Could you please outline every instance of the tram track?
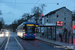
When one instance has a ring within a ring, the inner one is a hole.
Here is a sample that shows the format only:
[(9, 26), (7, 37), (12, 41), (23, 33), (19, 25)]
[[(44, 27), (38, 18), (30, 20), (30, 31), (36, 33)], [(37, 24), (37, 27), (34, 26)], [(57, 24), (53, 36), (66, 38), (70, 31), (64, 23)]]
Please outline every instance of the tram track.
[(36, 39), (34, 40), (29, 40), (31, 39), (28, 40), (17, 37), (16, 36), (17, 39), (24, 49), (25, 50), (51, 50), (49, 49), (54, 50), (63, 50), (65, 49), (58, 48), (54, 48), (55, 45), (53, 45), (49, 43)]
[(39, 49), (44, 50), (42, 48), (35, 44), (31, 42), (29, 41), (31, 40), (27, 40), (27, 42), (38, 48), (41, 48)]

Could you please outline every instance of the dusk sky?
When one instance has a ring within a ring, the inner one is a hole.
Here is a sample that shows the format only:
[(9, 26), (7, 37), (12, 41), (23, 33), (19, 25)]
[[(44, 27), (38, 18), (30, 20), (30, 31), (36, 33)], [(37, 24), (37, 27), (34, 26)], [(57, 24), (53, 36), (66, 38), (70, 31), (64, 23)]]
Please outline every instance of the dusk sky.
[[(3, 17), (3, 18), (5, 22), (5, 24), (10, 24), (15, 20), (17, 20), (23, 17), (21, 16), (25, 13), (30, 13), (31, 15), (31, 11), (34, 6), (39, 6), (40, 4), (44, 4), (43, 3), (47, 5), (45, 8), (44, 13), (42, 14), (47, 14), (49, 12), (62, 7), (64, 6), (70, 10), (73, 11), (75, 10), (75, 0), (0, 0), (0, 9), (2, 12), (2, 16), (1, 15), (0, 17)], [(56, 4), (59, 3), (59, 5)]]

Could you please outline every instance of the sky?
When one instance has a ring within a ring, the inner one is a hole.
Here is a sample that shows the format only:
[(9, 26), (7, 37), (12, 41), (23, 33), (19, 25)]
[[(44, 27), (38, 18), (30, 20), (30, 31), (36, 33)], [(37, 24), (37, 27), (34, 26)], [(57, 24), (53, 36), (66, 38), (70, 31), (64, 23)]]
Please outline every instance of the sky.
[[(41, 6), (39, 5), (44, 4), (47, 6), (43, 9), (45, 9), (43, 13), (44, 15), (50, 12), (51, 11), (55, 10), (64, 6), (70, 10), (73, 11), (75, 10), (75, 0), (0, 0), (0, 10), (2, 11), (2, 15), (0, 15), (1, 18), (2, 16), (5, 22), (5, 24), (10, 24), (15, 20), (17, 20), (23, 17), (21, 16), (25, 13), (33, 14), (31, 12), (31, 11), (34, 6)], [(56, 4), (59, 3), (59, 5)]]

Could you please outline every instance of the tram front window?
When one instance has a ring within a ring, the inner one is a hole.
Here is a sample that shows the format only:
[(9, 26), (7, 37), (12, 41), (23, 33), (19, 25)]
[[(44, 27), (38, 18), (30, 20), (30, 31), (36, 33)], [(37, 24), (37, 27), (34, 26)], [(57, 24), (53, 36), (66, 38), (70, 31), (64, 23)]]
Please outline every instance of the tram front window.
[(26, 28), (26, 32), (29, 33), (35, 33), (35, 27), (33, 26), (27, 26)]

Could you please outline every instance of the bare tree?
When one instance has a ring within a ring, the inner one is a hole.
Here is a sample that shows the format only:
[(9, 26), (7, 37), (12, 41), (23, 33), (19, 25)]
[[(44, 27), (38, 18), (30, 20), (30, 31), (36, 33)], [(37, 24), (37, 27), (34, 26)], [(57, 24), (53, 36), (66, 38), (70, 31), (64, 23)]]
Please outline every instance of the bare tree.
[(36, 23), (38, 23), (38, 21), (37, 21), (39, 17), (39, 14), (42, 12), (40, 8), (35, 6), (32, 10), (32, 13), (34, 13), (36, 19)]
[[(39, 6), (35, 6), (32, 10), (32, 12), (35, 16), (36, 20), (36, 23), (38, 23), (39, 15), (42, 14), (43, 14), (44, 7), (47, 6), (45, 4), (41, 4), (40, 8)], [(42, 17), (42, 16), (41, 15), (41, 17)]]
[(42, 3), (40, 7), (42, 11), (42, 15), (44, 11), (44, 8), (48, 5), (43, 4)]
[(28, 13), (24, 13), (22, 16), (22, 17), (25, 21), (28, 17), (29, 16), (31, 15)]

